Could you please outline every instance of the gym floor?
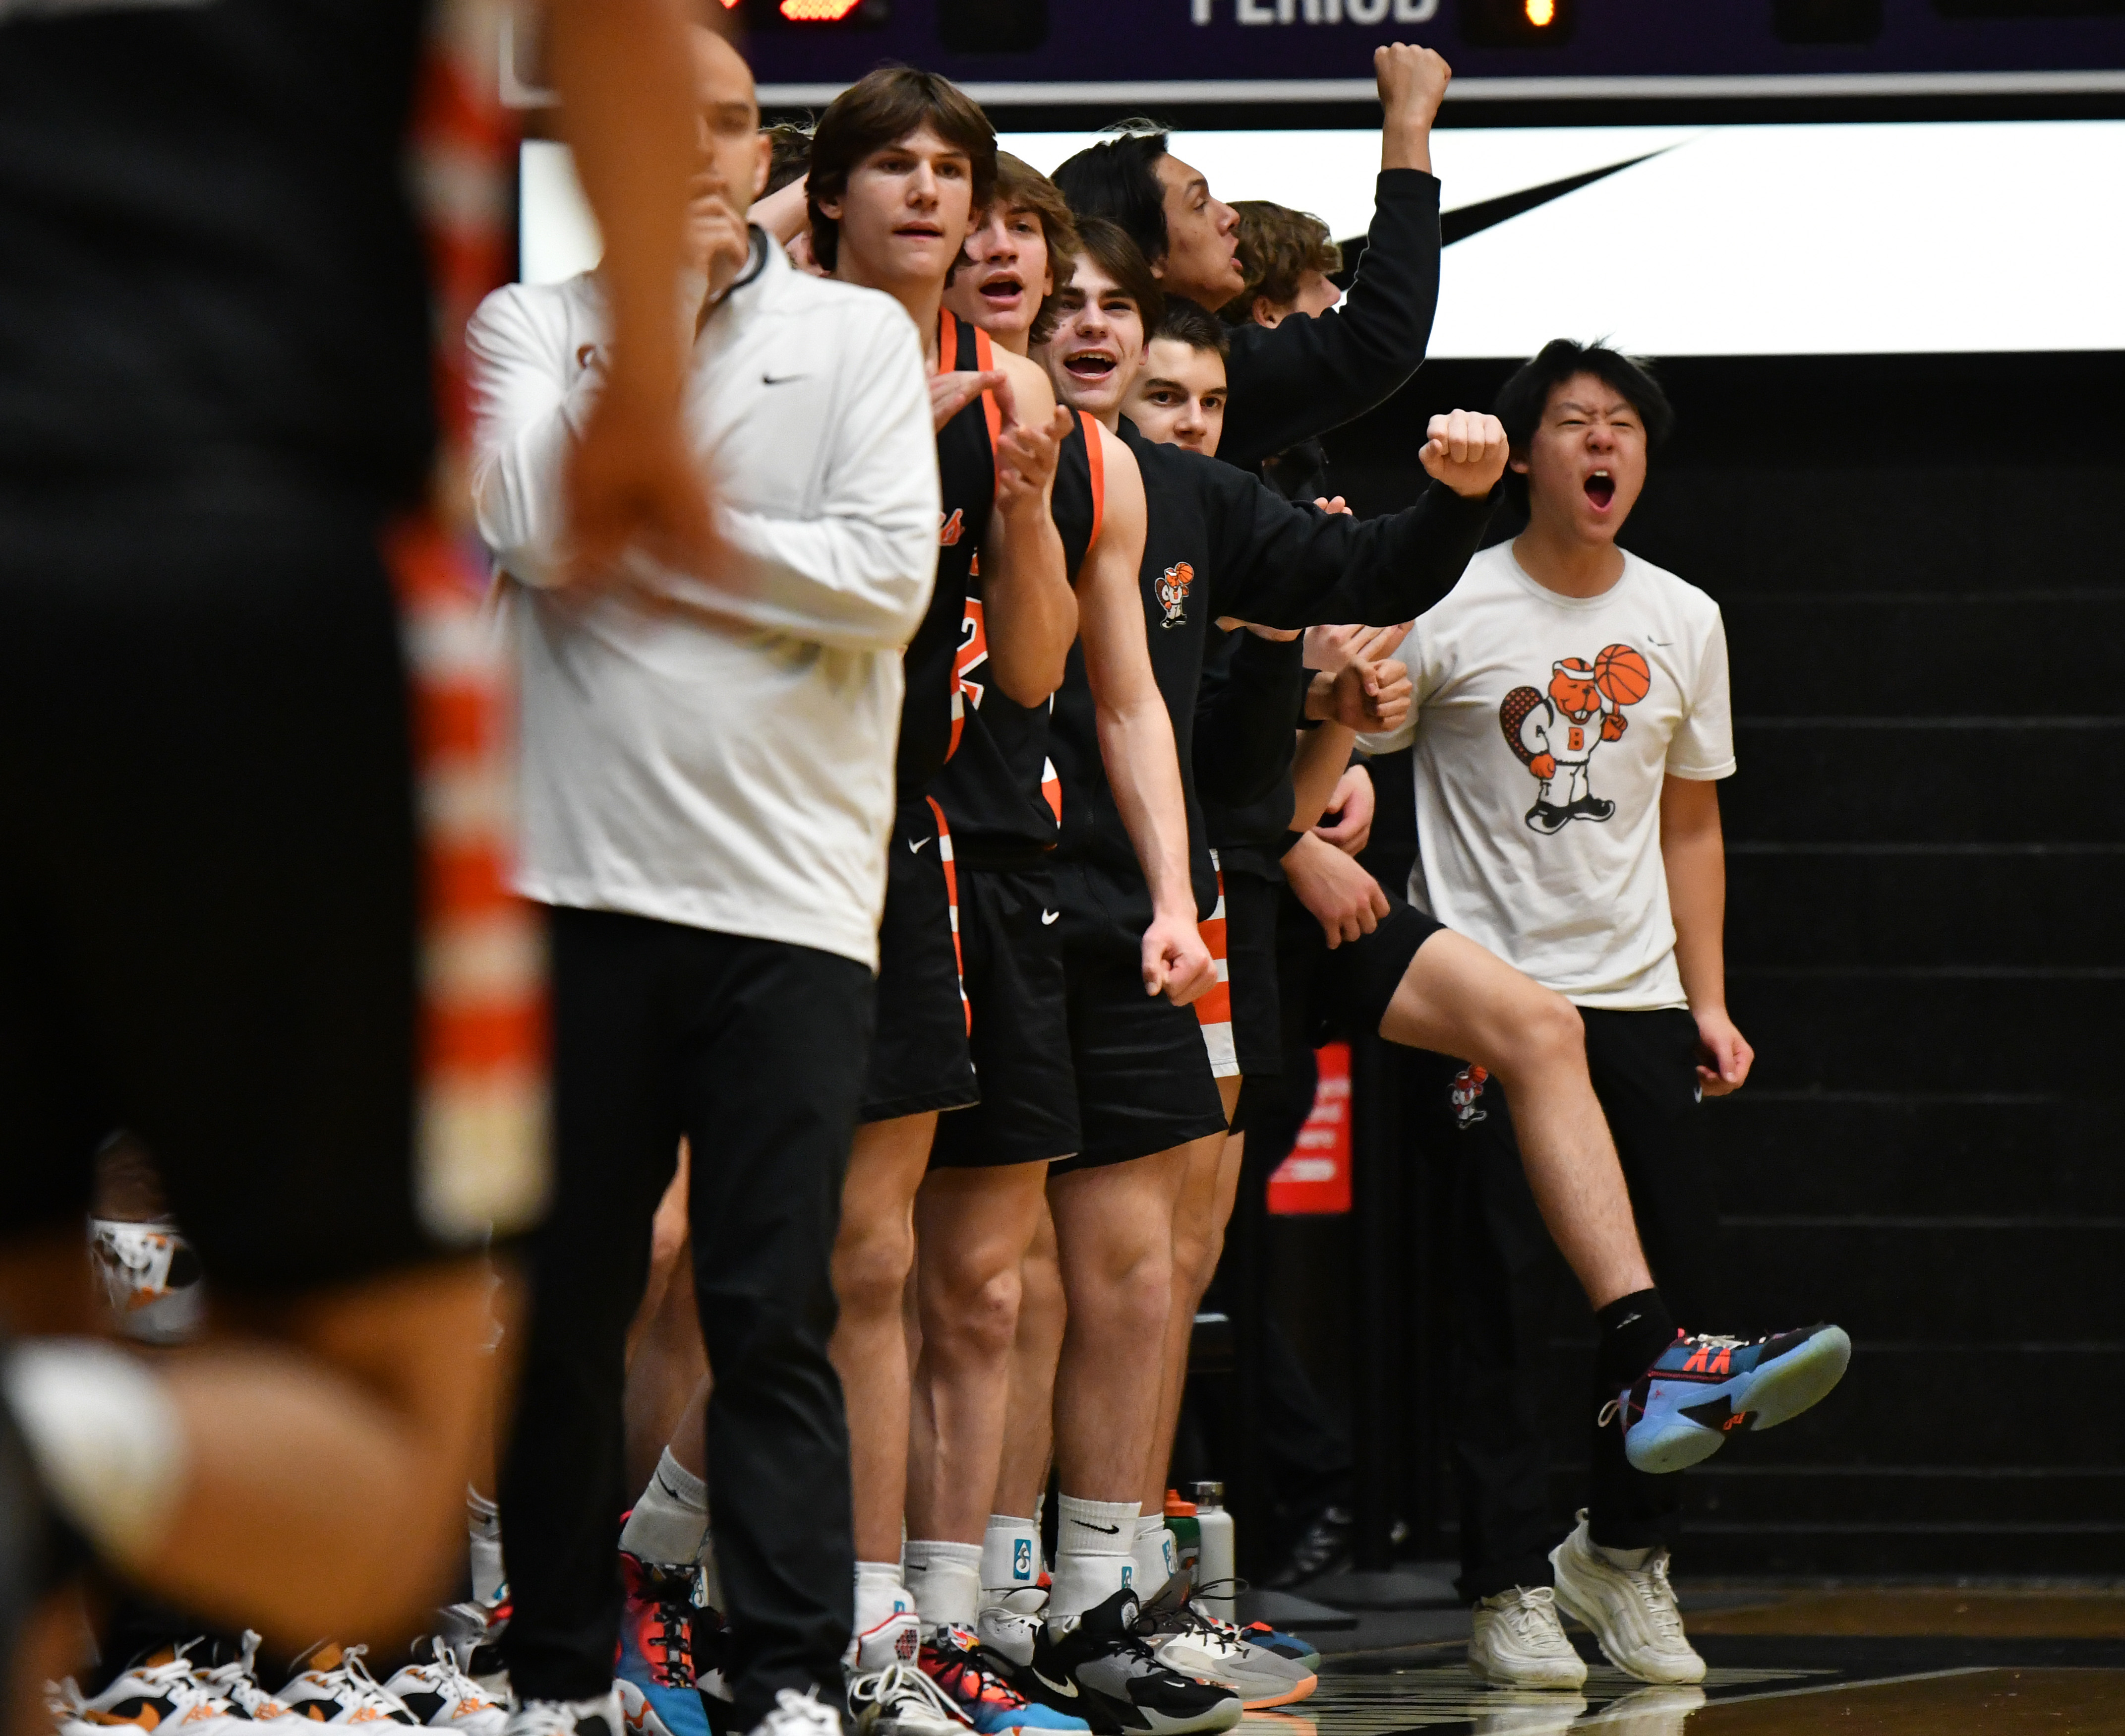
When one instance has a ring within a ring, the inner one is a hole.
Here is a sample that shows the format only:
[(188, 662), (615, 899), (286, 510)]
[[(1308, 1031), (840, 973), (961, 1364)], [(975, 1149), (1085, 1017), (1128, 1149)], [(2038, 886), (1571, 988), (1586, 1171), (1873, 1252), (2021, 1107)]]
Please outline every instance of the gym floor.
[(1468, 1623), (1465, 1611), (1439, 1610), (1368, 1616), (1348, 1631), (1311, 1635), (1326, 1655), (1316, 1695), (1289, 1712), (1250, 1715), (1249, 1736), (1377, 1736), (1417, 1729), (1508, 1734), (1598, 1729), (1611, 1736), (1775, 1736), (1834, 1729), (1841, 1736), (2125, 1736), (2125, 1585), (1845, 1587), (1814, 1589), (1680, 1586), (1691, 1637), (1710, 1668), (1701, 1687), (1648, 1688), (1608, 1667), (1585, 1632), (1567, 1625), (1592, 1668), (1580, 1695), (1498, 1691), (1477, 1682), (1461, 1660)]

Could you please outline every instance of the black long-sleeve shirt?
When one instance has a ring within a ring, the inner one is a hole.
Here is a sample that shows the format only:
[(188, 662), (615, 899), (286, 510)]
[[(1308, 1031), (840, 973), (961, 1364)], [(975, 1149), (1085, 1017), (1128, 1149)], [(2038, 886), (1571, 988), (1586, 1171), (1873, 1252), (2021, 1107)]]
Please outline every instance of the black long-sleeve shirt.
[(1303, 715), (1312, 674), (1303, 664), (1303, 639), (1268, 640), (1242, 627), (1229, 634), (1213, 634), (1206, 651), (1196, 715), (1194, 770), (1210, 846), (1219, 853), (1220, 863), (1275, 879), (1295, 808), (1293, 739)]
[[(1188, 811), (1194, 884), (1201, 916), (1214, 907), (1215, 882), (1193, 768), (1194, 731), (1206, 633), (1221, 615), (1289, 629), (1323, 622), (1387, 624), (1410, 620), (1447, 592), (1475, 552), (1491, 512), (1491, 499), (1468, 500), (1436, 484), (1402, 513), (1363, 520), (1285, 501), (1251, 474), (1179, 447), (1149, 441), (1124, 417), (1119, 428), (1142, 469), (1149, 512), (1140, 581), (1153, 675), (1171, 715)], [(1057, 890), (1067, 913), (1100, 915), (1126, 929), (1140, 928), (1150, 918), (1149, 895), (1105, 772), (1081, 644), (1072, 648), (1063, 684), (1055, 696), (1050, 742), (1063, 794)]]
[(1315, 318), (1289, 318), (1273, 328), (1248, 323), (1232, 328), (1227, 372), (1230, 392), (1218, 456), (1229, 465), (1251, 469), (1270, 456), (1362, 415), (1399, 389), (1423, 361), (1439, 295), (1440, 260), (1439, 182), (1422, 170), (1393, 168), (1378, 175), (1374, 212), (1360, 267), (1341, 305)]

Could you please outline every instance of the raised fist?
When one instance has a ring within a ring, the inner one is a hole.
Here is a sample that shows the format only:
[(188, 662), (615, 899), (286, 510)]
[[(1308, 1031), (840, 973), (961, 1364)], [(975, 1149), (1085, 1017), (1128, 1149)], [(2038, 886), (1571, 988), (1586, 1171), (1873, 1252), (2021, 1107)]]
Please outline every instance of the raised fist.
[(1604, 716), (1601, 729), (1601, 738), (1605, 742), (1613, 742), (1621, 738), (1628, 725), (1628, 719), (1621, 713), (1610, 713)]
[(1529, 769), (1538, 780), (1547, 782), (1555, 776), (1557, 767), (1555, 757), (1548, 752), (1535, 754), (1529, 762)]
[(1389, 126), (1407, 120), (1428, 128), (1437, 112), (1453, 74), (1449, 65), (1437, 51), (1413, 45), (1397, 43), (1377, 48), (1373, 56), (1378, 92)]
[(1498, 417), (1487, 413), (1458, 410), (1430, 418), (1427, 441), (1419, 456), (1427, 473), (1465, 498), (1480, 498), (1488, 494), (1503, 474), (1509, 457), (1509, 442)]

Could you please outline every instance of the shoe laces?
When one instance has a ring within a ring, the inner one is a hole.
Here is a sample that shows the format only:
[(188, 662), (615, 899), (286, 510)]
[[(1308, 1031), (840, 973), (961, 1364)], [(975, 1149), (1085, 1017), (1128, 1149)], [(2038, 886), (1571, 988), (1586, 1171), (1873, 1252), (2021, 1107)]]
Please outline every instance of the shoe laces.
[(445, 1639), (440, 1635), (430, 1636), (433, 1662), (422, 1667), (439, 1680), (443, 1691), (459, 1704), (477, 1708), (496, 1706), (499, 1705), (461, 1666)]
[(1499, 1611), (1516, 1641), (1529, 1642), (1562, 1635), (1556, 1611), (1554, 1591), (1551, 1587), (1515, 1587)]
[[(840, 1721), (835, 1712), (818, 1700), (814, 1691), (802, 1691), (786, 1687), (777, 1691), (775, 1705), (765, 1715), (758, 1729), (768, 1736), (840, 1736)], [(897, 1664), (888, 1668), (905, 1668)]]
[(1657, 1636), (1661, 1641), (1687, 1644), (1686, 1636), (1669, 1575), (1670, 1554), (1666, 1549), (1657, 1550), (1642, 1568), (1622, 1570)]
[(882, 1709), (912, 1701), (930, 1708), (954, 1722), (971, 1727), (971, 1720), (961, 1707), (940, 1688), (929, 1675), (918, 1667), (898, 1662), (858, 1676), (850, 1683), (848, 1692), (852, 1710), (861, 1705), (875, 1704)]
[(247, 1716), (255, 1720), (276, 1716), (287, 1710), (284, 1705), (262, 1688), (256, 1676), (256, 1658), (263, 1637), (256, 1630), (247, 1629), (243, 1633), (238, 1657), (224, 1663), (195, 1672), (197, 1679), (214, 1694), (227, 1698)]
[(400, 1701), (375, 1679), (365, 1662), (367, 1644), (359, 1644), (341, 1647), (339, 1661), (329, 1669), (317, 1670), (317, 1674), (341, 1677), (358, 1703), (375, 1710), (400, 1723), (417, 1723)]
[(957, 1626), (943, 1629), (927, 1649), (936, 1667), (923, 1672), (940, 1688), (959, 1701), (994, 1704), (1011, 1710), (1025, 1705), (1025, 1698), (999, 1675), (982, 1664), (977, 1649), (978, 1639)]

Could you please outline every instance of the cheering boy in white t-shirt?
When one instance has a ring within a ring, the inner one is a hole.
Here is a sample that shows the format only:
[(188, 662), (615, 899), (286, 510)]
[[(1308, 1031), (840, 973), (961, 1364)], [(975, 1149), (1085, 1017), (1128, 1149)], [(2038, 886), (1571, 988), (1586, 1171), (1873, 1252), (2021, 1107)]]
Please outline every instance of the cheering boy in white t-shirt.
[[(1496, 403), (1530, 513), (1526, 531), (1476, 556), (1452, 592), (1419, 620), (1402, 649), (1416, 686), (1416, 721), (1379, 750), (1412, 739), (1420, 852), (1411, 877), (1410, 901), (1580, 1008), (1590, 1075), (1615, 1138), (1650, 1266), (1676, 1319), (1694, 1331), (1720, 1318), (1713, 1281), (1717, 1224), (1699, 1129), (1699, 1100), (1740, 1087), (1754, 1055), (1726, 1010), (1723, 962), (1724, 864), (1716, 784), (1734, 771), (1724, 628), (1706, 593), (1615, 545), (1645, 481), (1647, 450), (1673, 420), (1666, 397), (1642, 369), (1615, 351), (1557, 340), (1510, 379)], [(1666, 1569), (1681, 1493), (1677, 1480), (1633, 1468), (1618, 1427), (1595, 1426), (1588, 1512), (1553, 1550), (1544, 1420), (1533, 1371), (1547, 1362), (1556, 1269), (1524, 1177), (1505, 1095), (1482, 1068), (1446, 1060), (1425, 1112), (1443, 1117), (1463, 1175), (1459, 1270), (1462, 1388), (1455, 1427), (1465, 1595), (1477, 1605), (1470, 1662), (1488, 1678), (1526, 1686), (1568, 1686), (1584, 1673), (1558, 1626), (1557, 1606), (1586, 1621), (1617, 1666), (1648, 1682), (1694, 1682), (1705, 1668), (1685, 1638)], [(1849, 1342), (1826, 1328), (1788, 1352), (1794, 1383), (1817, 1396), (1841, 1374)], [(1726, 1428), (1780, 1421), (1769, 1409), (1697, 1420)], [(1678, 1381), (1722, 1372), (1680, 1366)]]

